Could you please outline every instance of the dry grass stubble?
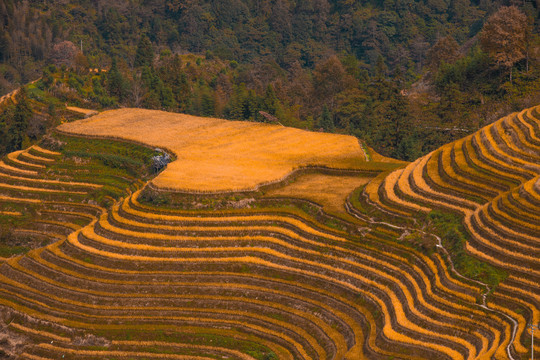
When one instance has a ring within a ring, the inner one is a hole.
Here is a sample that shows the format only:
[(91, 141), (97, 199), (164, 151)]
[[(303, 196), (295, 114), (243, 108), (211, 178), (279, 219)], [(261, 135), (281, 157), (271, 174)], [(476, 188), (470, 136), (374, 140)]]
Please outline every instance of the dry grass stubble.
[(118, 109), (104, 112), (90, 118), (62, 125), (58, 128), (64, 132), (95, 136), (114, 137), (141, 142), (154, 146), (167, 148), (176, 154), (178, 159), (152, 181), (153, 185), (163, 189), (179, 190), (199, 192), (211, 192), (254, 189), (261, 184), (279, 180), (285, 177), (295, 169), (310, 166), (320, 166), (341, 169), (361, 169), (365, 163), (364, 155), (356, 138), (351, 136), (312, 132), (298, 129), (259, 123), (234, 121), (139, 109)]
[(314, 202), (322, 206), (327, 211), (331, 212), (346, 213), (344, 205), (349, 194), (360, 186), (367, 184), (373, 178), (362, 176), (345, 176), (317, 174), (306, 174), (299, 177), (292, 183), (279, 188), (269, 190), (266, 195), (272, 197), (290, 197), (304, 199)]

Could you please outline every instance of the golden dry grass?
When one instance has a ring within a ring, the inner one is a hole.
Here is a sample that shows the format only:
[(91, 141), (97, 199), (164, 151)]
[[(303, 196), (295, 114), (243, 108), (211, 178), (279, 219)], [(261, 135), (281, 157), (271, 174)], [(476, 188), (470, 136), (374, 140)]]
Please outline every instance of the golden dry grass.
[(385, 179), (384, 186), (385, 191), (386, 195), (390, 201), (396, 204), (400, 207), (411, 209), (418, 212), (428, 212), (432, 209), (422, 206), (418, 205), (409, 201), (403, 199), (396, 194), (394, 189), (396, 182), (400, 189), (404, 194), (413, 197), (410, 195), (414, 192), (411, 189), (408, 181), (409, 175), (416, 167), (418, 160), (413, 163), (409, 165), (405, 168), (398, 172), (396, 171), (392, 173)]
[(6, 170), (10, 172), (14, 172), (20, 174), (29, 175), (31, 176), (36, 175), (39, 173), (36, 171), (28, 170), (14, 167), (7, 164), (0, 160), (0, 170)]
[(99, 188), (103, 187), (103, 185), (90, 183), (65, 181), (45, 179), (35, 178), (29, 178), (7, 174), (2, 173), (0, 168), (0, 178), (1, 178), (26, 182), (30, 182), (38, 184), (53, 184), (57, 185), (76, 186), (80, 187)]
[(371, 161), (378, 162), (389, 162), (399, 164), (407, 164), (407, 162), (405, 161), (400, 160), (386, 157), (376, 152), (373, 148), (369, 147), (367, 147), (368, 152), (371, 158)]
[(351, 136), (319, 133), (274, 125), (209, 118), (140, 109), (122, 109), (103, 112), (91, 118), (61, 125), (59, 129), (65, 132), (97, 136), (116, 137), (145, 143), (153, 146), (166, 148), (175, 153), (178, 159), (152, 181), (159, 188), (200, 192), (212, 192), (253, 189), (262, 184), (279, 180), (285, 177), (295, 169), (308, 166), (322, 166), (341, 169), (362, 169), (365, 163), (363, 152), (356, 138)]
[(44, 157), (37, 156), (32, 154), (27, 151), (24, 152), (19, 155), (21, 156), (32, 161), (48, 163), (51, 163), (55, 161), (55, 159), (48, 158)]
[[(43, 343), (38, 345), (39, 347), (58, 354), (65, 353), (72, 356), (72, 358), (85, 357), (115, 358), (125, 358), (129, 359), (138, 358), (143, 358), (185, 360), (210, 360), (214, 357), (207, 356), (185, 355), (166, 353), (165, 354), (153, 352), (126, 351), (112, 350), (81, 350), (69, 348), (59, 347), (49, 344)], [(43, 358), (29, 354), (23, 354), (31, 359), (35, 359), (42, 360)]]
[[(514, 152), (526, 157), (540, 159), (540, 154), (534, 151), (530, 148), (523, 145), (523, 142), (521, 142), (520, 133), (516, 132), (511, 126), (507, 118), (505, 118), (501, 121), (498, 121), (493, 124), (497, 132), (506, 146), (507, 146)], [(510, 129), (514, 130), (512, 133)]]
[(42, 154), (52, 156), (60, 156), (61, 154), (61, 153), (54, 151), (50, 151), (52, 150), (45, 149), (37, 145), (33, 145), (30, 149), (32, 149)]
[[(486, 261), (501, 267), (510, 269), (524, 273), (531, 273), (535, 276), (540, 276), (540, 271), (536, 270), (532, 270), (526, 267), (517, 265), (493, 256), (486, 254), (482, 251), (476, 248), (476, 243), (466, 242), (466, 250), (472, 254)], [(515, 256), (515, 253), (507, 249), (500, 246), (497, 246), (481, 235), (474, 229), (471, 223), (471, 216), (466, 216), (464, 221), (465, 225), (472, 236), (474, 236), (478, 243), (483, 245), (507, 256), (517, 261), (521, 258), (532, 261), (536, 261), (536, 258), (532, 257), (528, 257), (521, 255)]]
[(344, 205), (349, 194), (360, 186), (365, 184), (371, 180), (371, 177), (357, 176), (346, 176), (315, 174), (307, 174), (298, 177), (293, 183), (284, 186), (267, 192), (265, 196), (274, 197), (290, 197), (304, 199), (314, 202), (322, 206), (325, 211), (331, 212), (346, 213)]
[(13, 211), (6, 211), (0, 210), (0, 215), (15, 216), (22, 216), (22, 213)]
[[(411, 277), (400, 269), (395, 267), (391, 264), (386, 262), (379, 259), (372, 258), (368, 255), (363, 254), (365, 258), (375, 262), (379, 262), (383, 263), (394, 270), (402, 273), (405, 277), (409, 278)], [(450, 307), (457, 306), (434, 294), (428, 286), (427, 289), (427, 293), (431, 296), (436, 298), (439, 303), (441, 302), (445, 304)], [(312, 244), (316, 244), (316, 243), (305, 238), (299, 236), (289, 231), (287, 235), (290, 237), (300, 241), (305, 242)], [(110, 231), (118, 231), (120, 230), (111, 228), (107, 221), (105, 217), (102, 217), (101, 225)], [(426, 284), (430, 283), (426, 275), (418, 268), (416, 268), (417, 271), (424, 280)], [(163, 225), (154, 225), (157, 227), (165, 229), (173, 229), (174, 227)], [(115, 217), (115, 220), (120, 222), (131, 223), (129, 220)], [(420, 293), (420, 289), (416, 286), (416, 282), (410, 278), (412, 285), (415, 286), (417, 293)], [(226, 240), (226, 237), (219, 236), (219, 240)], [(347, 252), (353, 254), (353, 252), (349, 250), (340, 249)], [(113, 215), (117, 214), (114, 208), (113, 210)], [(256, 227), (249, 226), (250, 229), (255, 229)], [(387, 256), (394, 257), (390, 254), (387, 253)], [(424, 297), (420, 296), (422, 303)], [(213, 229), (209, 228), (208, 231), (214, 231)], [(123, 207), (128, 203), (124, 202)], [(432, 307), (428, 304), (426, 304), (427, 307)], [(337, 247), (332, 247), (333, 249), (337, 249)], [(227, 229), (227, 227), (223, 227), (223, 229)], [(437, 274), (436, 269), (434, 274)], [(433, 311), (439, 311), (434, 309), (433, 309)], [(263, 226), (258, 228), (264, 228)]]
[(14, 322), (10, 322), (9, 326), (19, 330), (20, 331), (37, 335), (58, 341), (69, 342), (71, 341), (71, 339), (66, 337), (60, 336), (56, 334), (49, 332), (46, 331), (33, 329)]
[(41, 203), (41, 200), (37, 199), (31, 199), (6, 196), (0, 195), (0, 202), (14, 202), (33, 203)]
[(35, 164), (26, 162), (19, 159), (19, 155), (26, 151), (27, 150), (20, 150), (7, 154), (7, 158), (11, 160), (14, 163), (18, 165), (41, 169), (45, 169), (45, 165)]
[[(524, 114), (526, 114), (525, 116), (533, 121), (537, 121), (540, 120), (540, 119), (536, 119), (533, 115), (532, 112), (534, 108), (530, 108), (528, 109), (523, 111), (518, 114), (518, 119), (527, 129), (532, 140), (540, 141), (540, 137), (537, 136), (536, 132), (533, 127), (529, 122), (524, 120)], [(539, 147), (533, 144), (531, 144), (534, 148), (538, 149)], [(538, 109), (538, 107), (535, 108)]]
[[(281, 268), (285, 268), (285, 266), (269, 263), (268, 263), (263, 260), (258, 259), (254, 259), (251, 257), (243, 257), (242, 260), (245, 261), (256, 261), (257, 263), (262, 262), (269, 266), (276, 266)], [(386, 335), (391, 337), (392, 338), (399, 338), (401, 342), (402, 341), (405, 340), (401, 337), (398, 337), (398, 334), (394, 331), (392, 330), (391, 326), (386, 326), (385, 329), (385, 333)], [(438, 345), (437, 345), (429, 343), (424, 346), (441, 349), (442, 348)], [(168, 258), (166, 259), (161, 259), (157, 261), (183, 261), (180, 259), (172, 259)], [(374, 342), (372, 343), (374, 337), (372, 332), (370, 337), (369, 340), (370, 344), (374, 346), (376, 348)], [(337, 281), (348, 287), (353, 286), (346, 282), (342, 282), (338, 280), (334, 279), (332, 280)], [(129, 256), (118, 254), (108, 253), (110, 255), (116, 257), (116, 256), (121, 257), (127, 257)], [(105, 254), (106, 252), (96, 249), (95, 249), (90, 250), (93, 251)], [(56, 251), (52, 251), (56, 254), (63, 257), (66, 255), (57, 252), (57, 249), (56, 250)], [(71, 241), (78, 243), (76, 237), (71, 237)], [(413, 341), (413, 343), (420, 344), (420, 342), (416, 342), (415, 343), (413, 338), (407, 338), (407, 340)], [(70, 261), (72, 261), (83, 264), (75, 259), (71, 258), (70, 257)], [(384, 308), (383, 309), (383, 313), (384, 311), (386, 319), (388, 320), (387, 316), (389, 316), (386, 312)], [(318, 275), (323, 277), (328, 280), (330, 280), (331, 279), (326, 276), (322, 275)], [(226, 261), (230, 259), (228, 259), (222, 259), (219, 261)], [(399, 312), (400, 316), (403, 315), (403, 311)], [(213, 261), (213, 259), (207, 259), (207, 261)], [(91, 265), (91, 267), (98, 267), (95, 265)], [(375, 329), (374, 325), (371, 329)], [(454, 353), (453, 353), (454, 356), (458, 354)], [(151, 261), (152, 257), (148, 259)], [(303, 273), (305, 271), (299, 270)], [(364, 294), (363, 290), (357, 289), (363, 292)], [(378, 303), (382, 304), (379, 300)], [(53, 250), (55, 249), (51, 248), (49, 249)], [(356, 303), (354, 306), (358, 306)], [(58, 245), (59, 244), (56, 244), (56, 248)], [(292, 271), (293, 270), (289, 268), (289, 270), (291, 270)], [(315, 275), (311, 273), (310, 271), (310, 274)], [(158, 259), (154, 259), (152, 260), (156, 260)], [(459, 356), (455, 358), (459, 358)], [(317, 290), (320, 291), (320, 289)], [(79, 246), (81, 245), (80, 243)], [(184, 261), (186, 260), (185, 258)], [(368, 294), (367, 292), (366, 295)], [(370, 323), (372, 322), (371, 320)]]
[(89, 192), (77, 191), (61, 190), (44, 188), (32, 187), (25, 186), (13, 185), (2, 183), (0, 183), (0, 188), (4, 188), (12, 190), (16, 190), (32, 192), (54, 193), (60, 193), (81, 194), (86, 194)]
[[(209, 298), (216, 300), (227, 301), (232, 301), (256, 304), (271, 308), (280, 309), (286, 312), (290, 312), (315, 324), (334, 339), (338, 348), (338, 352), (342, 354), (346, 352), (347, 346), (344, 337), (327, 323), (309, 312), (291, 307), (287, 304), (276, 303), (254, 299), (240, 297), (226, 296), (207, 296), (209, 295), (198, 296), (192, 295), (191, 299), (196, 297), (200, 299)], [(347, 321), (347, 315), (331, 307), (324, 303), (302, 297), (295, 294), (285, 292), (266, 288), (262, 288), (255, 286), (234, 284), (234, 287), (240, 287), (247, 290), (262, 290), (268, 293), (283, 295), (299, 299), (302, 301), (311, 303), (326, 309), (331, 312), (335, 312), (343, 316)], [(158, 294), (160, 295), (148, 294), (114, 293), (85, 289), (84, 292), (98, 296), (113, 296), (126, 298), (133, 297), (142, 297), (149, 298), (157, 296), (161, 298), (181, 299), (184, 295), (178, 294)], [(11, 262), (11, 266), (36, 278), (59, 287), (74, 291), (80, 291), (81, 289), (61, 283), (27, 269), (15, 262)], [(226, 289), (229, 288), (229, 284), (217, 283), (204, 283), (204, 286), (218, 287)], [(93, 278), (85, 276), (83, 278), (93, 281), (102, 281), (102, 279)], [(228, 311), (222, 309), (208, 310), (209, 311), (215, 312)], [(261, 314), (252, 314), (251, 316), (258, 318)], [(163, 343), (162, 345), (175, 346), (171, 343)], [(64, 271), (64, 268), (58, 268), (59, 271)], [(188, 285), (192, 283), (181, 283), (184, 285)], [(339, 354), (336, 358), (343, 358)], [(201, 309), (192, 309), (198, 311)], [(112, 343), (120, 343), (114, 341)]]

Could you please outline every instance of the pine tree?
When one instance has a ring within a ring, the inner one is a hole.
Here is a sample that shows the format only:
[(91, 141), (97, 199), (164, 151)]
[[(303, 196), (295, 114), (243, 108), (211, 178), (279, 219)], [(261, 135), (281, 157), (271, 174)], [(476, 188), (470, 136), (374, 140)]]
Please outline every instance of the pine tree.
[(26, 136), (26, 132), (30, 118), (31, 118), (33, 113), (28, 98), (25, 87), (21, 87), (16, 97), (16, 101), (17, 103), (13, 112), (12, 120), (7, 132), (8, 142), (7, 151), (10, 152), (22, 149), (23, 140)]
[(176, 89), (174, 89), (176, 101), (178, 105), (180, 111), (185, 112), (190, 108), (191, 104), (191, 89), (188, 80), (187, 75), (183, 72), (181, 72), (179, 81)]
[(153, 66), (154, 53), (152, 45), (149, 39), (144, 34), (140, 40), (137, 47), (134, 66), (138, 67), (147, 66)]
[(259, 116), (258, 110), (260, 109), (261, 98), (256, 94), (254, 90), (249, 90), (243, 106), (243, 119), (248, 120), (258, 120)]
[(334, 123), (332, 117), (332, 115), (327, 106), (325, 105), (323, 108), (322, 113), (319, 120), (319, 126), (323, 129), (328, 132), (331, 132), (334, 128)]
[(116, 58), (113, 58), (112, 65), (107, 77), (107, 85), (110, 96), (116, 97), (121, 102), (126, 94), (126, 84), (125, 80), (119, 70), (117, 64)]
[(380, 82), (384, 81), (386, 78), (387, 73), (388, 69), (387, 65), (385, 63), (384, 58), (380, 55), (379, 55), (376, 62), (375, 69), (375, 79)]
[(174, 98), (173, 92), (171, 88), (171, 87), (163, 85), (161, 89), (161, 101), (162, 107), (168, 110), (171, 110), (177, 107), (177, 104)]
[(143, 101), (143, 106), (144, 108), (153, 109), (160, 109), (161, 107), (161, 102), (159, 94), (154, 90), (150, 90), (146, 95)]
[(211, 92), (207, 89), (206, 89), (202, 91), (200, 102), (201, 112), (202, 116), (214, 116), (215, 114), (215, 102)]
[(263, 111), (265, 111), (272, 115), (276, 115), (277, 110), (279, 106), (279, 100), (277, 97), (273, 87), (270, 83), (266, 89), (265, 95), (263, 101)]
[[(6, 109), (0, 113), (0, 139), (8, 139), (8, 124), (9, 120), (12, 116), (13, 110), (13, 106), (11, 106)], [(8, 145), (6, 141), (0, 141), (0, 155), (1, 155), (7, 152), (7, 147)]]
[(226, 112), (229, 118), (236, 120), (245, 120), (245, 112), (244, 108), (247, 101), (248, 96), (248, 92), (246, 88), (244, 83), (242, 83), (236, 87), (232, 96), (231, 97), (227, 106), (228, 108)]

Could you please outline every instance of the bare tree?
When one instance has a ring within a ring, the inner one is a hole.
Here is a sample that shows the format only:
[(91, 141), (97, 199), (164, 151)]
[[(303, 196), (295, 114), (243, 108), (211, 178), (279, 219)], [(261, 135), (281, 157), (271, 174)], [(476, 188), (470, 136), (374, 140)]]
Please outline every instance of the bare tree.
[(141, 77), (141, 74), (142, 73), (138, 72), (134, 74), (133, 79), (131, 86), (131, 100), (134, 107), (140, 107), (144, 99), (147, 92), (143, 81)]
[(74, 64), (75, 58), (80, 51), (78, 47), (70, 41), (64, 41), (54, 45), (52, 51), (50, 55), (52, 62), (56, 65), (65, 65), (71, 68)]

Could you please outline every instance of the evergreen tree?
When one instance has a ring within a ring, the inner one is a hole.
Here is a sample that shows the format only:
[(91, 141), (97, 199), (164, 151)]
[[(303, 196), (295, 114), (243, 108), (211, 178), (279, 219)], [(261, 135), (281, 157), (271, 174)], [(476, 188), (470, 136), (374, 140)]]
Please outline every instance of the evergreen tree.
[(7, 152), (19, 150), (22, 148), (23, 141), (26, 136), (26, 132), (30, 118), (31, 118), (33, 113), (27, 95), (26, 89), (22, 86), (16, 96), (16, 105), (14, 109), (11, 124), (8, 129), (8, 139)]
[(126, 84), (125, 80), (119, 70), (117, 64), (116, 58), (113, 58), (111, 69), (108, 73), (107, 78), (107, 83), (108, 89), (110, 96), (117, 97), (118, 101), (122, 101), (126, 94)]
[(334, 128), (334, 123), (332, 117), (332, 115), (327, 106), (325, 105), (323, 108), (322, 113), (319, 120), (319, 126), (323, 129), (328, 132), (331, 132)]
[[(400, 94), (398, 89), (395, 89), (392, 97), (389, 102), (387, 116), (390, 123), (385, 132), (389, 146), (392, 150), (392, 156), (401, 156), (401, 159), (409, 153), (410, 149), (404, 149), (408, 146), (412, 146), (412, 143), (400, 145), (410, 132), (410, 116), (408, 110), (408, 105), (407, 100), (404, 96)], [(401, 155), (397, 153), (401, 151)]]
[(386, 79), (388, 68), (385, 63), (384, 58), (380, 55), (379, 55), (376, 62), (375, 69), (375, 78), (376, 80), (381, 82)]
[(445, 91), (441, 95), (440, 100), (438, 104), (436, 109), (440, 119), (442, 120), (442, 124), (455, 124), (458, 119), (465, 116), (468, 112), (466, 106), (464, 106), (467, 100), (459, 89), (458, 85), (454, 83), (450, 83), (449, 85), (445, 87)]
[(138, 67), (147, 66), (153, 66), (154, 53), (153, 49), (152, 44), (148, 38), (144, 34), (140, 40), (137, 47), (134, 66)]
[(258, 120), (259, 116), (258, 112), (260, 108), (260, 97), (256, 94), (254, 90), (249, 90), (248, 95), (243, 105), (243, 119), (248, 120)]
[(178, 107), (180, 111), (185, 112), (190, 108), (191, 104), (191, 89), (188, 80), (187, 75), (183, 72), (181, 72), (179, 82), (173, 90)]
[(230, 99), (229, 103), (227, 104), (227, 108), (226, 113), (229, 118), (236, 120), (242, 120), (246, 119), (245, 114), (244, 108), (247, 101), (248, 96), (248, 92), (246, 88), (244, 83), (242, 83), (236, 87), (234, 92)]
[(141, 78), (147, 88), (154, 90), (156, 90), (158, 83), (160, 79), (159, 78), (155, 73), (152, 68), (148, 66), (143, 66), (141, 74)]
[[(8, 139), (8, 126), (9, 120), (12, 116), (13, 112), (13, 107), (11, 106), (6, 109), (0, 113), (0, 139)], [(7, 147), (8, 145), (6, 141), (0, 141), (0, 155), (6, 153), (7, 151)]]
[(161, 107), (161, 102), (159, 94), (154, 90), (150, 90), (146, 95), (143, 102), (143, 106), (144, 108), (153, 109), (160, 109)]
[(279, 104), (279, 100), (277, 97), (273, 87), (270, 83), (266, 89), (265, 95), (263, 101), (263, 108), (262, 110), (267, 112), (270, 114), (275, 116), (278, 110)]
[(163, 85), (161, 88), (161, 101), (162, 107), (168, 110), (172, 110), (172, 109), (176, 108), (177, 104), (174, 98), (173, 92), (171, 88), (171, 87)]
[(203, 116), (214, 116), (215, 114), (215, 102), (211, 92), (210, 91), (205, 89), (202, 93), (200, 101), (201, 112)]

